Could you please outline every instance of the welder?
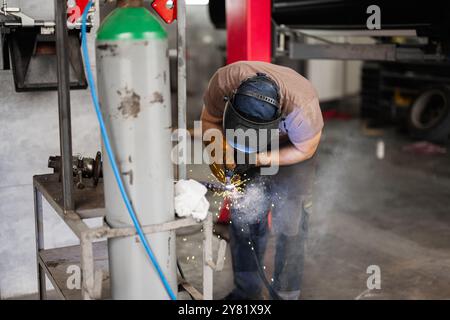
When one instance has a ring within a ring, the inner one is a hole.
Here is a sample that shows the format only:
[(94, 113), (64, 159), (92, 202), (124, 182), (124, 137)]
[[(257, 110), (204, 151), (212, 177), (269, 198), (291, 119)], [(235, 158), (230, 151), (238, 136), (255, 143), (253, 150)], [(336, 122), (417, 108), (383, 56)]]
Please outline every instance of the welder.
[[(246, 187), (241, 197), (234, 199), (231, 208), (230, 243), (235, 287), (225, 299), (261, 299), (264, 285), (268, 287), (271, 298), (278, 299), (296, 299), (300, 297), (305, 245), (309, 217), (312, 207), (312, 190), (316, 159), (315, 154), (320, 141), (323, 123), (317, 92), (308, 80), (290, 68), (264, 62), (242, 61), (220, 68), (213, 76), (204, 95), (204, 105), (201, 117), (203, 133), (210, 129), (222, 130), (225, 142), (224, 149), (234, 151), (226, 153), (224, 164), (214, 163), (212, 172), (223, 181), (224, 172), (239, 176), (246, 181)], [(269, 227), (276, 238), (273, 276), (266, 278), (264, 272), (264, 255), (269, 235)], [(242, 129), (240, 133), (255, 129), (258, 138), (255, 144), (245, 140), (245, 144), (238, 143), (235, 136), (230, 137), (227, 132), (234, 129)], [(272, 132), (275, 128), (279, 134), (276, 149), (270, 138), (262, 140), (260, 133)], [(279, 166), (276, 174), (263, 174), (263, 169), (268, 166)], [(239, 153), (246, 155), (244, 162), (236, 160)]]

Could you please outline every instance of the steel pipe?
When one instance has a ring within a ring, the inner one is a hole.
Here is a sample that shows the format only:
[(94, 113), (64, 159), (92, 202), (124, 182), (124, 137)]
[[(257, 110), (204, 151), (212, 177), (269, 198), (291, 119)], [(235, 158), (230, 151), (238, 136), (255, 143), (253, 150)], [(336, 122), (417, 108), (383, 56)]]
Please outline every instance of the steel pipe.
[(57, 66), (58, 94), (59, 126), (60, 140), (60, 150), (62, 160), (61, 175), (63, 198), (63, 206), (64, 212), (74, 210), (73, 189), (72, 156), (71, 116), (70, 97), (69, 59), (68, 48), (67, 13), (67, 1), (63, 0), (55, 0), (55, 23)]
[[(187, 140), (186, 130), (187, 128), (186, 112), (187, 104), (187, 88), (186, 84), (187, 80), (186, 63), (186, 0), (177, 0), (177, 34), (178, 58), (177, 62), (178, 70), (177, 74), (178, 78), (177, 88), (178, 90), (177, 96), (178, 100), (178, 127), (179, 131), (178, 140), (178, 146), (181, 146), (183, 153), (181, 157), (187, 161)], [(178, 180), (186, 179), (187, 173), (186, 164), (183, 160), (178, 163)]]

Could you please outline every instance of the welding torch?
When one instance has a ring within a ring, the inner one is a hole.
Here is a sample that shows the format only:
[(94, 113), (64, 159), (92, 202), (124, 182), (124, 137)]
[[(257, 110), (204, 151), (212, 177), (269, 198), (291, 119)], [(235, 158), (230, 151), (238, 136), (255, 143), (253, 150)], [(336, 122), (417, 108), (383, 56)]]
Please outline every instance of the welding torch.
[(232, 178), (234, 175), (234, 171), (230, 169), (225, 169), (224, 171), (225, 175), (225, 179), (224, 183), (217, 183), (201, 181), (199, 182), (202, 184), (209, 190), (213, 192), (219, 192), (232, 191), (235, 187), (232, 182)]

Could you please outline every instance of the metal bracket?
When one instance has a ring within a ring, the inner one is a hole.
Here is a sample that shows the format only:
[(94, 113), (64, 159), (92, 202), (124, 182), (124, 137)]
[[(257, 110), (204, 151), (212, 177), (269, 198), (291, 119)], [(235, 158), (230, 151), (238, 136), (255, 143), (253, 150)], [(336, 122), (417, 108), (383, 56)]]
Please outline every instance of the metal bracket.
[[(292, 29), (282, 25), (280, 26), (275, 26), (276, 40), (276, 55), (281, 56), (287, 56), (292, 59), (304, 60), (313, 59), (350, 60), (387, 61), (443, 61), (447, 59), (439, 44), (430, 43), (425, 39), (417, 37), (415, 33), (410, 30), (400, 30), (362, 31), (358, 32), (345, 30), (336, 31), (322, 30), (302, 30)], [(404, 37), (415, 37), (417, 40), (415, 44), (403, 45), (391, 43), (355, 44), (347, 42), (343, 43), (330, 41), (323, 36), (342, 36), (347, 35), (351, 37), (372, 37), (393, 36), (397, 34)], [(306, 38), (317, 40), (322, 43), (316, 44), (307, 43)]]
[(44, 21), (36, 20), (22, 12), (20, 8), (16, 7), (7, 7), (6, 3), (0, 8), (0, 14), (6, 16), (6, 17), (10, 16), (20, 21), (4, 21), (2, 25), (9, 27), (34, 27), (38, 26), (45, 27), (54, 27), (56, 22), (50, 21)]
[(0, 11), (2, 13), (6, 15), (11, 15), (20, 19), (21, 23), (21, 26), (26, 27), (31, 27), (35, 26), (35, 20), (32, 18), (23, 13), (20, 8), (16, 8), (14, 7), (10, 8), (5, 6)]
[(289, 57), (293, 59), (325, 59), (348, 60), (361, 60), (384, 61), (444, 61), (446, 57), (438, 53), (426, 54), (422, 48), (418, 47), (404, 47), (393, 44), (306, 44), (294, 42), (290, 44)]
[(163, 20), (168, 24), (172, 23), (173, 21), (177, 19), (177, 0), (154, 0), (151, 5), (152, 7)]
[[(104, 226), (85, 230), (80, 233), (81, 253), (82, 283), (82, 293), (83, 299), (97, 299), (101, 298), (101, 286), (103, 279), (103, 275), (96, 270), (94, 265), (93, 242), (100, 239), (105, 239), (132, 236), (136, 234), (136, 230), (132, 227), (124, 228), (112, 228), (105, 224)], [(210, 212), (203, 224), (205, 237), (204, 242), (204, 278), (203, 299), (208, 300), (212, 300), (212, 283), (213, 279), (212, 275), (212, 271), (219, 271), (223, 269), (226, 246), (226, 241), (222, 240), (219, 247), (217, 264), (207, 258), (212, 256), (212, 215)], [(198, 222), (192, 218), (184, 218), (164, 223), (144, 226), (143, 227), (144, 234), (163, 232), (191, 226), (198, 225)], [(192, 293), (193, 289), (187, 290)]]
[[(15, 7), (8, 7), (6, 1), (4, 0), (1, 8), (0, 6), (0, 16), (9, 17), (13, 18), (13, 20), (0, 21), (0, 25), (13, 28), (16, 27), (30, 28), (37, 27), (41, 27), (42, 34), (47, 34), (54, 33), (55, 27), (55, 21), (36, 20), (23, 12), (22, 12), (21, 8)], [(81, 29), (81, 17), (84, 9), (85, 9), (87, 2), (86, 0), (78, 0), (70, 4), (73, 6), (67, 11), (68, 16), (67, 23), (68, 29)], [(96, 11), (93, 5), (88, 15), (88, 20), (87, 24), (89, 28), (92, 27), (92, 13)]]
[(227, 243), (226, 241), (222, 239), (219, 243), (219, 248), (217, 256), (217, 261), (216, 263), (209, 259), (205, 262), (215, 271), (218, 272), (223, 270), (225, 258)]
[[(56, 40), (56, 35), (43, 35), (35, 28), (22, 29), (22, 28), (8, 34), (6, 38), (11, 59), (11, 64), (13, 73), (16, 92), (46, 90), (55, 90), (57, 87), (56, 66), (57, 55), (55, 50)], [(79, 37), (75, 30), (69, 33), (66, 45), (68, 50), (70, 81), (70, 85), (71, 89), (85, 89), (87, 86), (82, 60)], [(45, 76), (41, 77), (36, 76), (36, 68), (46, 64), (50, 65)]]

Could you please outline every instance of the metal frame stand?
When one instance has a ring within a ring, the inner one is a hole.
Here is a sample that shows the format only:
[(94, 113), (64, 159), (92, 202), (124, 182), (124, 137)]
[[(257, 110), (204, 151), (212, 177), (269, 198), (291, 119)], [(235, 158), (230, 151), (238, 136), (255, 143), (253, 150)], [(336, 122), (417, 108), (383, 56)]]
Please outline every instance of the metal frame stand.
[[(94, 188), (74, 189), (72, 170), (72, 151), (69, 79), (68, 73), (66, 1), (55, 0), (55, 6), (58, 72), (58, 103), (59, 107), (60, 143), (62, 159), (62, 176), (60, 181), (57, 173), (33, 176), (34, 208), (36, 231), (36, 250), (39, 299), (46, 299), (46, 275), (62, 299), (97, 299), (109, 297), (106, 288), (109, 284), (106, 242), (101, 240), (117, 237), (135, 236), (136, 232), (134, 228), (112, 228), (105, 223), (102, 227), (91, 228), (83, 220), (105, 216), (103, 181)], [(220, 244), (218, 262), (212, 262), (213, 216), (209, 214), (203, 223), (203, 294), (183, 280), (179, 283), (195, 299), (213, 300), (213, 271), (220, 271), (223, 267), (226, 243), (223, 239)], [(60, 248), (46, 249), (44, 242), (43, 197), (80, 240), (80, 245)], [(186, 129), (186, 16), (185, 0), (178, 0), (178, 77), (179, 129)], [(174, 230), (200, 224), (192, 218), (183, 218), (161, 224), (142, 226), (145, 234)], [(67, 267), (76, 265), (81, 272), (81, 286), (68, 287)], [(179, 165), (179, 178), (186, 178), (186, 163)]]
[[(77, 209), (69, 214), (64, 213), (62, 194), (57, 173), (33, 176), (34, 198), (34, 208), (36, 227), (36, 244), (38, 268), (38, 291), (40, 300), (46, 298), (46, 275), (49, 279), (59, 296), (63, 299), (99, 299), (108, 297), (108, 293), (103, 289), (108, 286), (106, 247), (106, 242), (98, 241), (116, 237), (127, 237), (136, 235), (135, 228), (110, 228), (105, 221), (103, 227), (90, 228), (84, 220), (104, 216), (103, 182), (94, 189), (75, 190), (74, 199), (77, 205)], [(213, 261), (212, 243), (213, 235), (213, 228), (212, 213), (206, 219), (203, 223), (203, 294), (186, 282), (180, 280), (180, 284), (192, 296), (197, 299), (213, 300), (213, 272), (222, 270), (225, 252), (226, 242), (221, 240), (217, 262)], [(42, 203), (43, 197), (80, 240), (80, 246), (45, 249), (44, 240), (43, 208)], [(167, 223), (143, 226), (144, 234), (163, 232), (197, 225), (200, 223), (191, 218), (175, 219)], [(68, 288), (66, 268), (71, 265), (78, 265), (81, 271), (82, 279), (80, 288)], [(97, 266), (100, 259), (103, 261), (103, 269)], [(78, 250), (79, 255), (72, 253)]]
[[(355, 44), (356, 43), (339, 43), (328, 40), (326, 37), (346, 36), (349, 39), (359, 37), (369, 37), (376, 38), (397, 36), (414, 38), (419, 40), (415, 30), (318, 30), (296, 29), (281, 25), (282, 26), (274, 26), (275, 40), (275, 56), (281, 57), (285, 56), (291, 59), (301, 60), (318, 59), (347, 60), (376, 61), (419, 62), (443, 62), (449, 59), (442, 53), (442, 48), (439, 44), (427, 43), (411, 45), (404, 45), (389, 43)], [(307, 38), (313, 39), (322, 43), (307, 43)]]

